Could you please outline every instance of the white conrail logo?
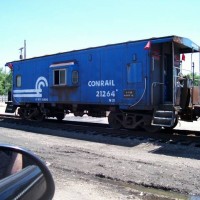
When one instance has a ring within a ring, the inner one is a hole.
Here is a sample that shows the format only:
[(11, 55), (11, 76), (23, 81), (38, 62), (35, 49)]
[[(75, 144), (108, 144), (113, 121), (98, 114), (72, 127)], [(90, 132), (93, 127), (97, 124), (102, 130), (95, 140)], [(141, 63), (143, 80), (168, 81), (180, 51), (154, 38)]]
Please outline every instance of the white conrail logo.
[(42, 97), (42, 87), (48, 87), (48, 83), (46, 78), (44, 77), (39, 77), (36, 82), (35, 87), (35, 89), (31, 89), (19, 90), (13, 90), (13, 96), (16, 97)]

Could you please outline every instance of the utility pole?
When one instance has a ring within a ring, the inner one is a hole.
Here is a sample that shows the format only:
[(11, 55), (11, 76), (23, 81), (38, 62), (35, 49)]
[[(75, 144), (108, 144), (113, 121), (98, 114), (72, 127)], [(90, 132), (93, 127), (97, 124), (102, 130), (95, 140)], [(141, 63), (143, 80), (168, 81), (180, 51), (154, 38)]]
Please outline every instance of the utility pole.
[[(24, 46), (20, 48), (19, 47), (20, 53), (20, 58), (19, 56), (20, 60), (25, 59), (26, 59), (26, 40), (24, 40)], [(24, 51), (24, 56), (23, 58), (22, 51)]]
[(26, 59), (26, 40), (24, 40), (24, 59)]

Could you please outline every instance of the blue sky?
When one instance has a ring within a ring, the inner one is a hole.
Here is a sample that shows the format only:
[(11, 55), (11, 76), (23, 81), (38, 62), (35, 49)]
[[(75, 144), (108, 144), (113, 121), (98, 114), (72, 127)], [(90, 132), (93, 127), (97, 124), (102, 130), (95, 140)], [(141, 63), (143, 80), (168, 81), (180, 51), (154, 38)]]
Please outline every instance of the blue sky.
[(3, 67), (6, 62), (19, 59), (19, 48), (23, 46), (24, 38), (27, 42), (27, 58), (89, 47), (141, 39), (171, 35), (176, 35), (189, 38), (200, 46), (200, 36), (199, 15), (200, 1), (196, 0), (105, 0), (36, 0), (32, 1), (26, 0), (8, 0), (0, 2), (0, 37), (0, 67)]

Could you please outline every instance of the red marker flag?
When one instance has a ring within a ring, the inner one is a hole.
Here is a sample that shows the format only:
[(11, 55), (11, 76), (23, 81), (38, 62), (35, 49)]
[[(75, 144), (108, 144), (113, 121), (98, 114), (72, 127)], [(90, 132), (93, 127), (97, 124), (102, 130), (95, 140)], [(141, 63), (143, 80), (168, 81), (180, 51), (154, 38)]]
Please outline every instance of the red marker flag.
[(13, 66), (10, 62), (8, 65), (8, 67), (12, 70), (13, 70)]
[(151, 47), (151, 41), (148, 41), (145, 47), (144, 48), (145, 50), (149, 50)]
[(185, 56), (186, 55), (182, 54), (182, 61), (185, 61)]

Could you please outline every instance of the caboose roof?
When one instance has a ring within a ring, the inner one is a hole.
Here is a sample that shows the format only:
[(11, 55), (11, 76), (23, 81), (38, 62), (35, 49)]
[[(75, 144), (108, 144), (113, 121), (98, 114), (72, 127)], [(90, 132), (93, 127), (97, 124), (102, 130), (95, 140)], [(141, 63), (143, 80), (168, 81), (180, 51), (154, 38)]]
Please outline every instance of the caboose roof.
[(150, 41), (151, 41), (152, 44), (163, 43), (173, 42), (179, 45), (179, 46), (181, 50), (180, 52), (185, 53), (200, 52), (200, 47), (189, 39), (183, 37), (172, 35), (173, 36), (157, 37), (156, 39), (156, 37), (145, 39), (132, 41), (122, 42), (124, 43), (111, 44), (95, 47), (93, 47), (77, 50), (70, 51), (57, 53), (53, 54), (40, 56), (27, 59), (19, 60), (6, 63), (5, 66), (7, 66), (10, 64), (8, 63), (19, 62), (23, 62), (23, 61), (35, 59), (40, 58), (53, 56), (63, 54), (74, 52), (85, 51), (93, 49), (101, 48), (106, 47), (110, 47), (118, 45), (126, 44), (131, 43), (144, 43)]

